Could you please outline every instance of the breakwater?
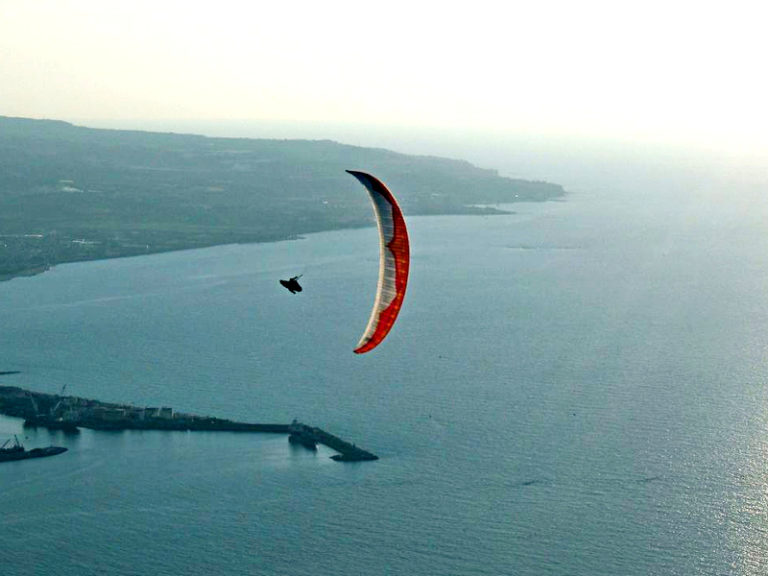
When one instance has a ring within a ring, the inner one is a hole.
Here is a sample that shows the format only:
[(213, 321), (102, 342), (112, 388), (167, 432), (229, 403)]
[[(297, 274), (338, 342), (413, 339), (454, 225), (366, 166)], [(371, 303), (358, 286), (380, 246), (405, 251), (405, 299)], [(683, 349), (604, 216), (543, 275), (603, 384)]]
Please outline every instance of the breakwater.
[(124, 430), (207, 431), (288, 434), (291, 441), (309, 447), (320, 443), (339, 453), (330, 458), (341, 462), (374, 460), (378, 457), (321, 429), (295, 421), (289, 424), (271, 423), (253, 423), (239, 422), (226, 419), (175, 412), (171, 407), (143, 407), (105, 402), (77, 397), (35, 392), (16, 387), (0, 386), (0, 413), (25, 419), (24, 427), (42, 427), (76, 433), (82, 428), (117, 431)]

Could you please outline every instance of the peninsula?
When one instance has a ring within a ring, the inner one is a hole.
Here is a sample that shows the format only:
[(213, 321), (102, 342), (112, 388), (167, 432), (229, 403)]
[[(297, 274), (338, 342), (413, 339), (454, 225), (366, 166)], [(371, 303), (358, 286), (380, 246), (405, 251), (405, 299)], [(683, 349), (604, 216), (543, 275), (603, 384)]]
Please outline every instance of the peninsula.
[(335, 460), (345, 462), (377, 460), (377, 456), (323, 430), (295, 421), (289, 424), (268, 423), (264, 424), (238, 422), (209, 416), (200, 416), (175, 412), (171, 407), (139, 407), (131, 405), (108, 403), (77, 397), (35, 392), (16, 387), (0, 386), (0, 414), (25, 419), (24, 427), (42, 427), (76, 433), (82, 428), (117, 431), (124, 430), (207, 431), (286, 434), (291, 442), (312, 449), (318, 444), (324, 445), (339, 453), (330, 457)]
[(301, 234), (375, 225), (368, 198), (344, 170), (359, 169), (376, 174), (394, 190), (406, 216), (440, 214), (505, 214), (495, 205), (524, 201), (545, 201), (562, 197), (566, 192), (557, 184), (501, 177), (495, 170), (479, 168), (465, 161), (403, 154), (388, 150), (358, 147), (327, 140), (288, 140), (203, 137), (198, 135), (93, 129), (53, 120), (0, 117), (0, 280), (39, 273), (59, 263), (139, 255), (225, 244), (261, 242), (301, 238)]

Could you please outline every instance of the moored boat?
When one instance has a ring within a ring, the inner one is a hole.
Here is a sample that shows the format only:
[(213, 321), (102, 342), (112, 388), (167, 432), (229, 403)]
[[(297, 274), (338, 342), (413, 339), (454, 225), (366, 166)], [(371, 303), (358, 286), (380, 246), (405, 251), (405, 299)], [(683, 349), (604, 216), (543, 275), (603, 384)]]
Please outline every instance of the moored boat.
[(60, 454), (67, 451), (67, 447), (51, 446), (40, 448), (34, 448), (27, 451), (14, 435), (15, 442), (12, 446), (6, 447), (10, 440), (6, 441), (0, 448), (0, 462), (19, 460), (52, 456)]

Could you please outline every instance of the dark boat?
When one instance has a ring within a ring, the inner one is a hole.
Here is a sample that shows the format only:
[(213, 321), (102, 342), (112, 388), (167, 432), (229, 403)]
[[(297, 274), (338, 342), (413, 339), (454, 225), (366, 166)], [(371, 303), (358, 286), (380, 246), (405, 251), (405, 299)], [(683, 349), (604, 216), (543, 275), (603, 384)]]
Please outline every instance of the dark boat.
[(350, 462), (369, 461), (378, 460), (379, 458), (373, 454), (369, 453), (365, 451), (359, 450), (359, 451), (340, 454), (333, 455), (329, 458), (338, 462)]
[(27, 451), (15, 436), (15, 444), (6, 448), (6, 446), (10, 440), (6, 441), (0, 449), (0, 462), (19, 460), (44, 457), (57, 455), (67, 451), (66, 447), (51, 446), (43, 448), (35, 448)]
[(36, 415), (26, 418), (23, 424), (25, 428), (30, 427), (43, 427), (52, 430), (60, 430), (69, 434), (78, 434), (80, 431), (77, 425), (73, 422), (62, 419)]

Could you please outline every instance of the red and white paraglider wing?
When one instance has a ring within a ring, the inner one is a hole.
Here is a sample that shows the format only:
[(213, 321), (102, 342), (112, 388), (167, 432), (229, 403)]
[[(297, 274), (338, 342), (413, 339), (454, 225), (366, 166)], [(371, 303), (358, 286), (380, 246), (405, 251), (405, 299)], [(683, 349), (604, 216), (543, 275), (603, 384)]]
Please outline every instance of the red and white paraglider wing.
[(376, 178), (366, 173), (347, 170), (365, 186), (371, 198), (377, 222), (380, 240), (380, 264), (377, 291), (375, 301), (368, 324), (354, 352), (360, 354), (370, 351), (382, 342), (391, 329), (401, 309), (405, 294), (409, 270), (409, 242), (406, 226), (401, 210), (392, 194), (383, 183)]

